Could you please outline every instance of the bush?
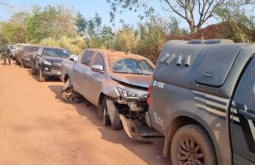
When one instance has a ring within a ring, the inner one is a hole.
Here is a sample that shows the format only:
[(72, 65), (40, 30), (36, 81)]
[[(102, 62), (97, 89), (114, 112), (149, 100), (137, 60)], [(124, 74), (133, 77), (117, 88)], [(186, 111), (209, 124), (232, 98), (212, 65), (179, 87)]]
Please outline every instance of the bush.
[(82, 50), (86, 48), (86, 45), (83, 38), (78, 36), (74, 36), (70, 37), (66, 36), (63, 36), (58, 39), (51, 38), (51, 37), (44, 39), (40, 42), (41, 45), (57, 47), (64, 48), (68, 49), (72, 54), (77, 54), (81, 53)]

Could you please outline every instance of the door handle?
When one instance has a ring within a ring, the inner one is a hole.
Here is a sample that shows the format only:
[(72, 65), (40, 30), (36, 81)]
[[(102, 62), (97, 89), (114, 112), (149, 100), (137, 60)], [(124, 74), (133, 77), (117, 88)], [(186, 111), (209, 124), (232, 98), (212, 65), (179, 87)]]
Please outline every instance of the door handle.
[(76, 67), (73, 69), (76, 71), (79, 69)]
[(254, 121), (255, 119), (255, 115), (253, 114), (243, 110), (239, 110), (239, 113), (245, 116), (246, 119)]

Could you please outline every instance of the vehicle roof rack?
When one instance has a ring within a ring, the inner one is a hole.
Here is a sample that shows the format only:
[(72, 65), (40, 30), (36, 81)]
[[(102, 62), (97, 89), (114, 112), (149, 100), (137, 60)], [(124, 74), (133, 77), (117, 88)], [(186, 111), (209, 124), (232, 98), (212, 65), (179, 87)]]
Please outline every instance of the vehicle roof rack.
[(234, 43), (233, 40), (227, 39), (215, 39), (203, 40), (197, 39), (193, 39), (188, 42), (186, 43), (189, 44), (213, 44), (228, 43)]

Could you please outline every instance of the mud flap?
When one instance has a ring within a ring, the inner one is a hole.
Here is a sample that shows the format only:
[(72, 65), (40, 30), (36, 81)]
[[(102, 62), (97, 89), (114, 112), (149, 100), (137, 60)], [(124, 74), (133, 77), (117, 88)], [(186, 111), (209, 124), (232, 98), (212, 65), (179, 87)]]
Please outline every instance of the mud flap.
[(146, 143), (151, 143), (153, 142), (149, 140), (144, 138), (145, 137), (151, 137), (155, 136), (159, 137), (163, 135), (159, 133), (159, 132), (154, 129), (149, 127), (149, 126), (138, 121), (133, 121), (129, 119), (127, 119), (121, 114), (119, 114), (123, 125), (124, 129), (130, 138)]

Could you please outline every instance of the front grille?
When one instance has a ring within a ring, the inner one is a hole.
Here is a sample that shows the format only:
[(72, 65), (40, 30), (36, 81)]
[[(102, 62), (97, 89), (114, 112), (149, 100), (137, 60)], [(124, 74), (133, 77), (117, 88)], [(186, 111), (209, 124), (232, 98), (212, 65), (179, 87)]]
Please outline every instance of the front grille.
[(60, 70), (60, 67), (54, 67), (54, 66), (50, 69), (55, 70)]
[(52, 66), (55, 67), (59, 67), (60, 68), (61, 63), (52, 63)]

